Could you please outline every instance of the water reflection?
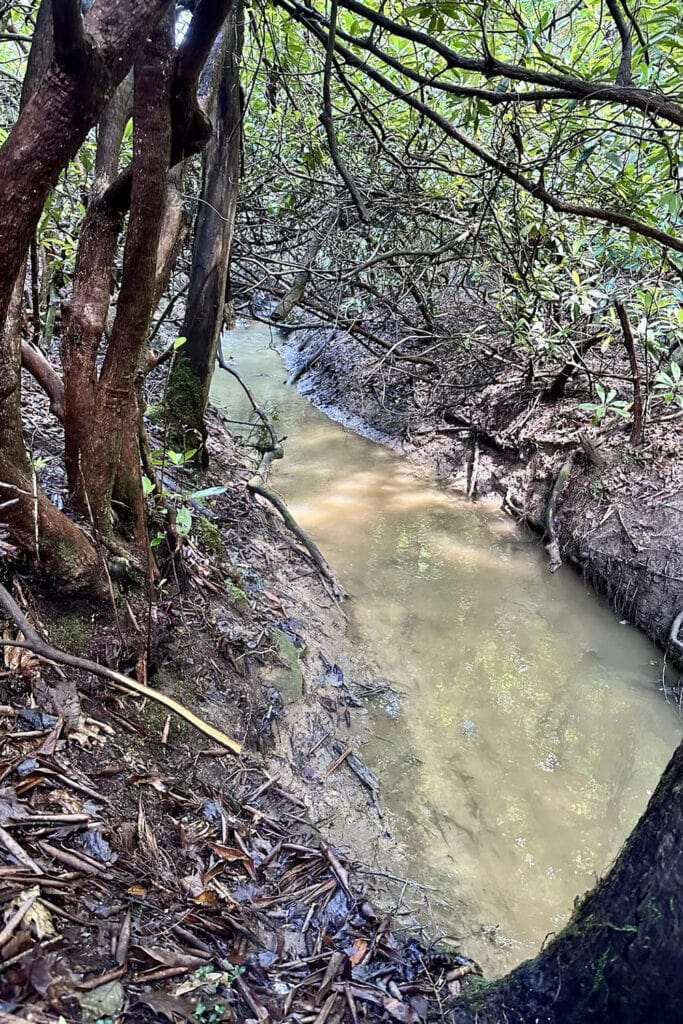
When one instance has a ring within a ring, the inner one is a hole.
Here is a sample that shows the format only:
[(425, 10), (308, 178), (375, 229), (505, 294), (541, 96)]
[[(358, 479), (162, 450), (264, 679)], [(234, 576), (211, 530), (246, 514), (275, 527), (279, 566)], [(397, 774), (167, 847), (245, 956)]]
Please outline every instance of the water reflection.
[[(443, 921), (462, 936), (465, 948), (495, 974), (535, 952), (545, 935), (559, 927), (569, 914), (575, 897), (591, 886), (613, 857), (636, 820), (680, 736), (679, 722), (657, 689), (660, 669), (649, 643), (593, 600), (571, 571), (549, 576), (540, 548), (489, 504), (472, 505), (413, 469), (405, 460), (333, 423), (282, 382), (287, 374), (265, 328), (255, 327), (233, 331), (226, 347), (262, 402), (277, 407), (281, 431), (289, 436), (285, 460), (276, 467), (275, 481), (304, 527), (311, 531), (354, 598), (349, 608), (355, 639), (371, 661), (406, 694), (399, 712), (377, 710), (364, 756), (382, 774), (384, 803), (391, 809), (410, 872), (427, 882), (441, 884), (458, 910), (455, 921)], [(247, 419), (250, 411), (233, 379), (219, 371), (211, 395), (236, 419)]]

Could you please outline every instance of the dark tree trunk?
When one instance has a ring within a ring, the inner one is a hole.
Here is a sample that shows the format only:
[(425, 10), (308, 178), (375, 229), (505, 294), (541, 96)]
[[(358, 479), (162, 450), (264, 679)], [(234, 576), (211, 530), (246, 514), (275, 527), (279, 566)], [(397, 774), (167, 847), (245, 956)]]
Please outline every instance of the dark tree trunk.
[(479, 995), (460, 1004), (455, 1016), (455, 1024), (499, 1024), (586, 1024), (591, 1021), (613, 1024), (680, 1024), (683, 1014), (683, 743), (674, 754), (644, 814), (604, 881), (584, 900), (565, 929), (536, 959), (529, 961)]
[(214, 132), (205, 153), (202, 189), (196, 218), (191, 275), (182, 334), (187, 339), (173, 366), (168, 396), (170, 417), (174, 426), (174, 443), (188, 448), (201, 446), (202, 460), (206, 464), (204, 415), (216, 358), (218, 340), (222, 326), (226, 284), (238, 193), (241, 147), (241, 106), (239, 70), (243, 36), (243, 5), (239, 2), (232, 11), (215, 46), (205, 72), (209, 114), (214, 125)]

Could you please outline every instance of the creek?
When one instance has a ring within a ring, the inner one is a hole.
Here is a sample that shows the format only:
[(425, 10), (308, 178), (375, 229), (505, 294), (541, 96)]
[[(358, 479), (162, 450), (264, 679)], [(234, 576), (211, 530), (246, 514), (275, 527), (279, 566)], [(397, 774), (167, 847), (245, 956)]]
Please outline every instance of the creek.
[[(542, 545), (488, 502), (471, 502), (390, 450), (325, 415), (285, 382), (287, 371), (266, 327), (248, 324), (224, 335), (224, 352), (251, 387), (258, 401), (277, 412), (276, 429), (286, 437), (284, 460), (275, 464), (271, 483), (284, 496), (297, 520), (314, 538), (352, 598), (346, 605), (352, 640), (365, 661), (400, 692), (400, 699), (372, 709), (361, 755), (382, 780), (381, 799), (403, 854), (406, 874), (443, 892), (454, 910), (435, 912), (437, 922), (494, 976), (536, 953), (547, 934), (557, 931), (570, 916), (575, 897), (590, 889), (612, 860), (642, 812), (681, 735), (681, 721), (662, 693), (662, 664), (655, 649), (639, 632), (618, 621), (567, 566), (550, 576)], [(217, 369), (211, 401), (235, 421), (250, 421), (252, 411), (236, 380)]]

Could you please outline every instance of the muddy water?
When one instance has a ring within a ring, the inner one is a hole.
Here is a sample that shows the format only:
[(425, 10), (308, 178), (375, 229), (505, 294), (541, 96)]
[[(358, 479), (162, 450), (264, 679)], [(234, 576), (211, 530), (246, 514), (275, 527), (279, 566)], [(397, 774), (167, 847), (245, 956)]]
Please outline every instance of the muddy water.
[[(499, 973), (536, 952), (543, 939), (566, 921), (576, 896), (592, 886), (616, 853), (642, 811), (682, 732), (679, 720), (660, 692), (661, 668), (652, 647), (634, 630), (618, 622), (568, 569), (550, 577), (539, 545), (492, 506), (470, 503), (419, 472), (403, 458), (333, 422), (283, 382), (287, 373), (266, 328), (252, 326), (231, 332), (224, 347), (263, 403), (277, 409), (279, 431), (287, 436), (285, 460), (276, 467), (274, 482), (303, 526), (311, 532), (354, 599), (347, 605), (355, 640), (367, 659), (403, 693), (400, 701), (374, 710), (364, 758), (382, 777), (382, 797), (412, 877), (440, 886), (455, 909), (440, 920), (491, 973)], [(217, 370), (212, 399), (237, 420), (249, 420), (249, 408), (232, 378)]]

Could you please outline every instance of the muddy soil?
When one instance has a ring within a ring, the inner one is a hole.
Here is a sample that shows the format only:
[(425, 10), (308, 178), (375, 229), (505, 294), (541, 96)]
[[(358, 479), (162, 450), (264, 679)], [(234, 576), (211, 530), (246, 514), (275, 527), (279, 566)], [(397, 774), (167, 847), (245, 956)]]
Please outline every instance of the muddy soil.
[[(565, 398), (551, 404), (543, 401), (540, 386), (520, 380), (498, 350), (491, 346), (476, 360), (478, 377), (495, 381), (488, 385), (471, 380), (471, 360), (459, 378), (455, 362), (447, 383), (436, 386), (408, 364), (389, 366), (344, 334), (309, 330), (280, 338), (280, 348), (293, 374), (324, 341), (321, 355), (296, 383), (302, 393), (331, 416), (391, 446), (476, 498), (495, 495), (506, 510), (547, 538), (547, 506), (561, 467), (571, 458), (571, 472), (557, 504), (556, 525), (562, 559), (574, 565), (597, 592), (607, 598), (618, 616), (638, 626), (668, 653), (671, 662), (682, 663), (683, 645), (670, 641), (672, 623), (683, 607), (683, 465), (680, 456), (683, 440), (683, 417), (675, 414), (650, 418), (643, 445), (630, 444), (629, 425), (621, 421), (592, 426), (588, 414), (577, 407), (591, 397), (584, 380), (572, 381)], [(471, 308), (453, 319), (462, 326), (473, 319)]]
[[(64, 673), (16, 647), (6, 647), (0, 687), (0, 1015), (5, 1021), (268, 1021), (441, 1020), (474, 964), (451, 948), (429, 943), (404, 898), (410, 880), (385, 878), (396, 848), (381, 816), (380, 784), (354, 752), (354, 734), (368, 701), (382, 694), (382, 686), (358, 660), (345, 638), (345, 616), (311, 562), (288, 535), (275, 512), (246, 490), (254, 455), (215, 419), (211, 425), (212, 471), (198, 482), (182, 468), (170, 471), (167, 486), (193, 518), (181, 561), (170, 561), (150, 628), (154, 640), (147, 681), (245, 745), (239, 759), (163, 709), (81, 673)], [(3, 578), (35, 626), (57, 647), (133, 672), (147, 624), (147, 602), (132, 585), (116, 581), (116, 610), (64, 603), (19, 565), (4, 561)], [(26, 410), (41, 482), (56, 502), (66, 493), (58, 431), (40, 394), (27, 387)], [(189, 497), (197, 488), (226, 487), (204, 500)], [(9, 623), (4, 638), (17, 637)]]

